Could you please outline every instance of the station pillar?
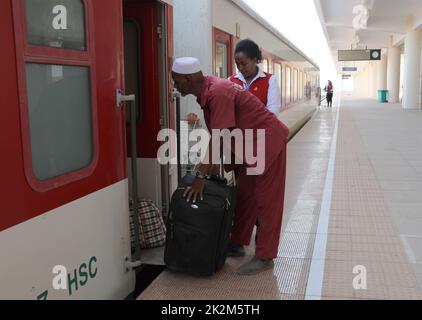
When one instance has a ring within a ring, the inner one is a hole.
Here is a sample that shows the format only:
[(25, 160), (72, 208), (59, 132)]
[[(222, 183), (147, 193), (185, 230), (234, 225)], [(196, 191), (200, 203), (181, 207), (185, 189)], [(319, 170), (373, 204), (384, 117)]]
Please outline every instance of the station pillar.
[(377, 84), (378, 90), (386, 90), (387, 88), (387, 56), (384, 54), (383, 53), (381, 61), (378, 62), (378, 70), (377, 74), (378, 74)]
[(378, 98), (377, 97), (377, 92), (378, 72), (378, 62), (376, 61), (371, 61), (370, 64), (369, 73), (370, 71), (370, 97), (374, 99)]
[(387, 89), (389, 93), (389, 103), (399, 103), (400, 83), (400, 75), (401, 53), (401, 49), (396, 47), (391, 46), (388, 50), (388, 56), (387, 79)]
[(419, 97), (421, 86), (420, 75), (421, 77), (421, 48), (422, 30), (414, 30), (412, 25), (408, 30), (405, 40), (405, 55), (404, 78), (403, 108), (404, 109), (420, 109)]

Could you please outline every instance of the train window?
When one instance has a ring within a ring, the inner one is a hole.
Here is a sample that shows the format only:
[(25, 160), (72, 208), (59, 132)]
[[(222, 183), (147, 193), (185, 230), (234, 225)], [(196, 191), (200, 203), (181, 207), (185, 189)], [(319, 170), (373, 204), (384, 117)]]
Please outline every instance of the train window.
[(305, 99), (308, 100), (310, 99), (310, 88), (309, 75), (305, 73), (304, 76), (304, 87), (305, 85), (304, 91)]
[(98, 133), (96, 85), (96, 68), (93, 47), (93, 37), (87, 37), (93, 29), (92, 20), (88, 18), (92, 9), (91, 2), (84, 0), (17, 0), (12, 2), (14, 13), (15, 42), (17, 57), (17, 68), (19, 80), (20, 109), (22, 121), (22, 138), (24, 153), (25, 174), (29, 184), (35, 191), (45, 192), (85, 178), (92, 174), (98, 162)]
[(69, 173), (89, 166), (93, 158), (93, 137), (90, 84), (90, 71), (88, 67), (58, 65), (35, 63), (25, 63), (28, 106), (30, 141), (33, 171), (37, 179), (43, 181)]
[(282, 83), (282, 68), (281, 64), (278, 63), (274, 63), (274, 73), (278, 81), (279, 88), (281, 91)]
[(227, 78), (228, 76), (228, 48), (226, 44), (218, 41), (216, 43), (216, 69), (215, 73), (217, 77), (223, 78)]
[(299, 81), (299, 99), (302, 100), (303, 98), (303, 72), (300, 72)]
[(281, 97), (282, 107), (285, 107), (287, 103), (286, 100), (286, 78), (285, 80), (286, 74), (286, 67), (282, 65), (282, 78), (281, 82), (282, 86), (281, 87)]
[(298, 73), (297, 69), (294, 69), (293, 72), (293, 101), (296, 102), (298, 98)]
[(27, 33), (27, 40), (29, 44), (57, 48), (68, 49), (82, 51), (86, 51), (85, 19), (84, 4), (82, 0), (25, 0)]
[[(131, 20), (124, 20), (124, 47), (125, 53), (125, 90), (127, 94), (135, 94), (137, 107), (136, 108), (136, 118), (138, 122), (141, 117), (141, 106), (140, 102), (141, 100), (140, 93), (141, 83), (139, 75), (141, 74), (140, 67), (140, 32), (139, 27), (137, 23)], [(130, 113), (127, 109), (126, 116), (126, 123), (130, 125)]]
[(263, 59), (262, 63), (263, 71), (267, 73), (269, 72), (269, 63), (268, 59)]
[(286, 67), (286, 104), (292, 103), (291, 102), (291, 69), (290, 67)]

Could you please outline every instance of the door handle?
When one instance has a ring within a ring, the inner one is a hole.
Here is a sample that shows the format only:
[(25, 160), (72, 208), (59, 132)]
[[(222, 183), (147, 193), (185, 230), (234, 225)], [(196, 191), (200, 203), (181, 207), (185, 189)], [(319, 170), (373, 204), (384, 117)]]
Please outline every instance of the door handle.
[(119, 89), (117, 89), (116, 92), (116, 104), (117, 108), (120, 108), (122, 103), (128, 101), (133, 101), (134, 103), (135, 99), (136, 99), (134, 94), (130, 95), (123, 95), (121, 90)]

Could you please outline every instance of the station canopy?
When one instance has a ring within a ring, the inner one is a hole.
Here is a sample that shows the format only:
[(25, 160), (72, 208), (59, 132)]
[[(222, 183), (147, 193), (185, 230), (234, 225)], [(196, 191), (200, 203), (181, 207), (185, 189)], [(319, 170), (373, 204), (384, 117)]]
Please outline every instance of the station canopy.
[[(334, 60), (340, 73), (342, 72), (342, 68), (351, 64), (349, 63), (341, 62), (339, 58), (339, 49), (341, 54), (345, 51), (378, 49), (384, 55), (390, 46), (403, 47), (405, 36), (409, 28), (418, 29), (422, 29), (422, 0), (417, 0), (314, 0), (317, 11)], [(369, 62), (356, 62), (353, 66), (359, 66)], [(358, 59), (354, 61), (364, 60)]]

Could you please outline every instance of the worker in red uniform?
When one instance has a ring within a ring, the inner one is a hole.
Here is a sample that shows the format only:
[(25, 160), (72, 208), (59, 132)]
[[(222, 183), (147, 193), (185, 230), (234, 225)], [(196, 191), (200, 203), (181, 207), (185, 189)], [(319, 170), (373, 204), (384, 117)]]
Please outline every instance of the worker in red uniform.
[[(234, 57), (238, 71), (236, 75), (231, 76), (229, 80), (244, 87), (247, 90), (258, 98), (263, 104), (267, 106), (268, 110), (278, 116), (281, 110), (281, 90), (279, 86), (277, 78), (273, 75), (264, 71), (260, 65), (262, 61), (262, 53), (258, 45), (253, 41), (249, 39), (245, 39), (238, 42), (235, 49)], [(245, 255), (243, 246), (230, 245), (228, 252), (228, 256), (241, 256)], [(237, 235), (236, 231), (242, 227), (242, 217), (243, 211), (237, 211), (240, 215), (235, 212), (234, 221), (234, 235)], [(234, 162), (232, 157), (232, 164), (224, 166), (227, 172), (233, 171), (233, 174), (238, 177), (240, 168)], [(245, 175), (244, 180), (244, 185), (253, 184), (253, 178)], [(256, 221), (257, 228), (259, 228), (259, 222)]]
[[(175, 88), (184, 96), (191, 94), (195, 96), (204, 113), (206, 123), (209, 130), (218, 129), (241, 130), (245, 136), (245, 130), (252, 129), (256, 131), (260, 129), (265, 130), (265, 143), (263, 149), (257, 148), (258, 156), (265, 156), (264, 169), (260, 174), (246, 177), (256, 165), (245, 160), (241, 168), (237, 183), (237, 198), (236, 213), (238, 220), (232, 231), (231, 244), (240, 247), (249, 245), (255, 224), (258, 220), (260, 226), (257, 234), (255, 255), (251, 260), (240, 266), (237, 272), (243, 275), (252, 275), (271, 268), (275, 265), (273, 259), (277, 257), (283, 212), (286, 168), (286, 151), (288, 128), (271, 113), (261, 101), (242, 87), (229, 81), (210, 76), (203, 76), (198, 59), (187, 57), (175, 60), (172, 71)], [(202, 164), (191, 187), (186, 190), (185, 194), (187, 201), (203, 199), (204, 177), (214, 170), (214, 164)], [(254, 148), (259, 144), (258, 135), (254, 135), (253, 142)], [(221, 152), (218, 150), (208, 150), (212, 157), (213, 152)], [(231, 150), (238, 157), (242, 156), (235, 150)]]
[(258, 45), (253, 41), (249, 39), (244, 39), (237, 43), (234, 56), (237, 67), (239, 71), (236, 75), (231, 76), (229, 80), (242, 86), (251, 93), (260, 99), (263, 104), (266, 105), (269, 110), (277, 116), (280, 112), (281, 108), (281, 90), (279, 86), (277, 78), (273, 75), (262, 70), (259, 65), (262, 61), (262, 53)]

